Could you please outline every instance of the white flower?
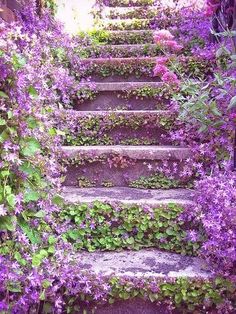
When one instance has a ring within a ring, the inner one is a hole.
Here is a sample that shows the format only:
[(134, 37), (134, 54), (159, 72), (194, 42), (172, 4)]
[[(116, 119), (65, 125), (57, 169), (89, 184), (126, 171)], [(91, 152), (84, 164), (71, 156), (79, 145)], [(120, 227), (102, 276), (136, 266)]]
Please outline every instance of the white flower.
[(7, 214), (7, 210), (5, 208), (3, 204), (1, 204), (0, 207), (0, 216), (5, 216)]

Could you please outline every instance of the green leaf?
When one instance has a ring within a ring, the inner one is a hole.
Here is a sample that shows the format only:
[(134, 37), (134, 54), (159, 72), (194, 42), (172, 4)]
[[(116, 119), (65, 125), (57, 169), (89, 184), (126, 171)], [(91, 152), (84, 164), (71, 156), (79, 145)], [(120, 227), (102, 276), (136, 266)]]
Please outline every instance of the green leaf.
[(0, 217), (0, 230), (2, 230), (11, 231), (11, 232), (15, 230), (14, 222), (15, 220), (15, 216), (4, 216)]
[(55, 237), (51, 235), (50, 235), (48, 239), (48, 243), (51, 245), (55, 244), (57, 241)]
[(236, 107), (236, 96), (235, 96), (231, 98), (230, 103), (228, 107), (228, 109), (232, 109), (232, 108)]
[(0, 91), (0, 97), (3, 98), (9, 98), (7, 94), (2, 91)]
[(27, 138), (23, 144), (22, 154), (25, 156), (33, 156), (35, 153), (40, 151), (40, 144), (36, 139), (32, 138), (28, 138), (28, 140)]
[(38, 93), (36, 89), (31, 85), (30, 87), (29, 85), (28, 91), (31, 97), (33, 98), (37, 98), (38, 97)]
[(6, 197), (8, 204), (12, 207), (16, 206), (15, 205), (15, 195), (13, 194), (11, 194)]
[(38, 212), (34, 214), (34, 217), (39, 218), (44, 218), (45, 216), (45, 212), (42, 210), (38, 211)]
[(52, 201), (53, 201), (54, 204), (58, 205), (62, 205), (64, 200), (63, 197), (59, 196), (61, 195), (57, 195), (55, 196), (54, 196)]
[(25, 202), (36, 201), (40, 198), (40, 196), (39, 192), (31, 190), (29, 190), (25, 192), (24, 196), (24, 200)]
[(14, 54), (16, 55), (13, 55), (12, 60), (13, 66), (16, 70), (20, 69), (24, 67), (26, 63), (26, 59), (22, 56), (18, 54)]
[(44, 280), (42, 283), (43, 288), (46, 289), (51, 286), (51, 282), (48, 280)]
[(0, 126), (6, 125), (6, 120), (2, 118), (0, 118)]
[(135, 241), (133, 237), (131, 237), (126, 240), (127, 243), (132, 245), (132, 243), (133, 245)]
[(43, 290), (40, 295), (39, 298), (42, 302), (43, 301), (46, 299), (45, 293), (45, 290)]
[(15, 252), (14, 257), (18, 262), (20, 264), (23, 266), (25, 266), (27, 264), (26, 260), (22, 258), (21, 254), (19, 252)]
[(19, 218), (18, 221), (18, 223), (20, 227), (27, 236), (32, 244), (39, 244), (41, 241), (39, 234), (36, 230), (32, 229), (32, 228), (23, 218)]

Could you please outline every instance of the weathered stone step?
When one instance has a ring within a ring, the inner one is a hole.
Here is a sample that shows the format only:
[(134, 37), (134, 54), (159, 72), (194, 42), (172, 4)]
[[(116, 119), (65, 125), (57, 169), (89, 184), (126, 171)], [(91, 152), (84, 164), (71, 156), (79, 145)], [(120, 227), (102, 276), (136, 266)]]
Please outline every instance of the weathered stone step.
[(154, 43), (153, 34), (154, 36), (154, 31), (150, 30), (135, 30), (129, 31), (125, 30), (127, 31), (110, 31), (107, 33), (107, 37), (104, 38), (104, 43), (111, 44), (141, 44)]
[(184, 277), (187, 279), (194, 278), (198, 279), (202, 278), (205, 279), (210, 278), (211, 274), (207, 269), (204, 261), (198, 258), (183, 256), (178, 254), (163, 252), (156, 249), (143, 249), (139, 251), (108, 252), (100, 252), (88, 253), (86, 252), (80, 253), (79, 263), (81, 263), (81, 267), (83, 267), (98, 274), (102, 274), (105, 276), (111, 276), (115, 274), (115, 276), (120, 277), (147, 278), (179, 278)]
[(121, 58), (136, 57), (145, 56), (154, 57), (159, 55), (163, 55), (163, 53), (159, 46), (155, 44), (125, 44), (123, 45), (97, 45), (80, 48), (79, 55), (83, 58), (102, 58), (100, 57), (107, 58), (111, 57), (116, 58)]
[(172, 92), (168, 87), (164, 85), (160, 82), (113, 82), (103, 83), (99, 82), (101, 83), (96, 83), (96, 92), (92, 99), (86, 100), (82, 102), (80, 101), (74, 105), (74, 109), (82, 111), (111, 110), (156, 110), (165, 109), (169, 102)]
[(100, 188), (85, 188), (63, 187), (63, 197), (67, 203), (91, 203), (96, 200), (101, 202), (105, 202), (109, 204), (113, 202), (132, 205), (133, 204), (141, 205), (158, 206), (166, 204), (191, 205), (193, 204), (193, 190), (187, 189), (153, 190), (142, 189), (142, 190), (136, 188), (122, 187)]
[[(129, 30), (127, 31), (136, 30), (146, 30), (153, 29), (153, 28), (155, 25), (151, 19), (144, 19), (142, 18), (138, 19), (134, 18), (136, 19), (123, 19), (125, 20), (120, 19), (116, 19), (106, 20), (99, 23), (99, 26), (105, 30), (111, 30), (115, 31), (120, 30)], [(161, 27), (162, 29), (161, 20), (160, 25), (156, 25)]]
[[(185, 189), (162, 191), (164, 190), (143, 190), (125, 187), (115, 188), (81, 188), (65, 187), (62, 192), (62, 196), (64, 200), (64, 205), (60, 213), (61, 225), (65, 220), (69, 228), (68, 232), (64, 229), (66, 239), (75, 244), (77, 248), (89, 250), (107, 250), (134, 249), (136, 250), (149, 247), (153, 247), (167, 251), (189, 255), (197, 255), (202, 244), (203, 236), (200, 225), (189, 222), (185, 222), (180, 217), (191, 211), (194, 204), (192, 199), (193, 195), (192, 190), (183, 190)], [(196, 241), (191, 243), (191, 234), (196, 234)], [(85, 231), (79, 232), (81, 224)], [(93, 224), (91, 230), (90, 226), (91, 220)], [(88, 219), (90, 216), (92, 220)]]
[(119, 145), (115, 146), (71, 146), (62, 148), (62, 162), (66, 167), (64, 186), (92, 187), (114, 187), (112, 186), (126, 187), (149, 188), (154, 189), (161, 188), (165, 189), (186, 187), (191, 184), (193, 174), (188, 169), (187, 174), (185, 168), (185, 160), (192, 156), (189, 148), (169, 146), (130, 146)]
[[(147, 86), (153, 88), (161, 88), (163, 85), (163, 83), (159, 82), (117, 82), (98, 83), (100, 82), (96, 83), (96, 91), (100, 92), (107, 91), (113, 92), (114, 91), (123, 91), (131, 89), (141, 88)], [(82, 86), (82, 84), (79, 85)]]
[(66, 110), (58, 112), (57, 123), (59, 129), (64, 131), (66, 136), (65, 141), (65, 145), (132, 145), (169, 145), (173, 144), (169, 136), (169, 131), (174, 129), (174, 122), (175, 116), (171, 112), (166, 110), (146, 111), (92, 111), (83, 111)]
[(134, 7), (119, 7), (113, 8), (109, 7), (104, 10), (104, 13), (107, 18), (112, 19), (118, 19), (118, 18), (122, 19), (126, 19), (137, 18), (137, 19), (142, 18), (148, 18), (146, 19), (154, 18), (160, 10), (160, 8), (155, 6), (136, 7), (132, 6)]
[[(184, 312), (178, 309), (179, 303), (175, 308), (176, 302), (176, 290), (190, 291), (189, 293), (199, 293), (199, 288), (207, 281), (211, 281), (211, 274), (204, 261), (198, 258), (193, 258), (171, 253), (167, 253), (154, 249), (145, 249), (135, 252), (131, 251), (119, 252), (106, 252), (82, 253), (78, 259), (80, 261), (81, 267), (89, 270), (89, 272), (94, 272), (100, 276), (115, 277), (119, 278), (115, 281), (114, 287), (117, 291), (117, 286), (126, 291), (130, 291), (126, 297), (115, 299), (113, 304), (98, 305), (94, 313), (99, 314), (180, 314)], [(139, 290), (145, 291), (146, 298), (142, 298), (141, 293), (135, 298), (131, 292)], [(161, 301), (155, 302), (155, 297), (152, 303), (148, 295), (153, 296), (156, 294), (161, 295)], [(187, 308), (189, 303), (184, 298), (182, 302), (183, 307)], [(207, 299), (207, 292), (202, 298), (203, 300)], [(184, 280), (182, 286), (180, 283), (182, 278)], [(170, 310), (169, 303), (173, 306), (170, 312)], [(86, 308), (89, 314), (93, 313)]]
[(105, 5), (109, 7), (123, 7), (140, 6), (138, 7), (154, 5), (155, 4), (155, 0), (112, 0), (108, 1), (104, 0), (103, 3)]
[(142, 82), (147, 81), (160, 81), (160, 78), (155, 76), (153, 72), (156, 62), (156, 58), (152, 57), (131, 57), (127, 58), (90, 58), (81, 60), (82, 64), (86, 66), (87, 70), (85, 73), (86, 76), (90, 76), (92, 81), (97, 82), (133, 82), (138, 81)]
[(134, 146), (113, 145), (109, 146), (88, 146), (90, 147), (82, 146), (63, 146), (62, 151), (70, 158), (76, 158), (82, 155), (86, 156), (95, 156), (98, 158), (101, 156), (113, 154), (118, 154), (128, 158), (139, 160), (164, 160), (162, 159), (169, 160), (179, 160), (181, 161), (190, 157), (191, 153), (190, 149), (185, 147), (161, 146)]

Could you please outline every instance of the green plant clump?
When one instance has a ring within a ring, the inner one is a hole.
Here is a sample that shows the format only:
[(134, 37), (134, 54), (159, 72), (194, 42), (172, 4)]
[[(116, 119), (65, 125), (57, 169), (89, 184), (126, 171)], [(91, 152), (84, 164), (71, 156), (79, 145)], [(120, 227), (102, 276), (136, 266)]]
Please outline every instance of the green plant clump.
[[(182, 206), (171, 204), (152, 208), (148, 206), (129, 205), (119, 204), (113, 205), (96, 201), (90, 205), (86, 204), (66, 205), (60, 215), (60, 219), (69, 222), (72, 227), (63, 234), (63, 239), (72, 243), (76, 249), (85, 249), (90, 251), (94, 251), (98, 249), (105, 250), (114, 250), (123, 248), (134, 249), (139, 249), (143, 247), (156, 247), (160, 249), (172, 251), (184, 254), (196, 254), (204, 237), (201, 226), (186, 226), (183, 221), (178, 218), (185, 210)], [(194, 242), (187, 240), (188, 228), (195, 228), (199, 230), (199, 239)]]

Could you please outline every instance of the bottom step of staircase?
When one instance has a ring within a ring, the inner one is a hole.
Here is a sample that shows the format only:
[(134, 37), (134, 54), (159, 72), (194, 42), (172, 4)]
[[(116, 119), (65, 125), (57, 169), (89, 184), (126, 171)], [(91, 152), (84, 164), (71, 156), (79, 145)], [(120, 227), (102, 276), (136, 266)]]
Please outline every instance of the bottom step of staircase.
[(91, 203), (96, 200), (103, 202), (121, 202), (127, 204), (137, 204), (156, 205), (172, 203), (184, 205), (192, 204), (193, 191), (186, 189), (180, 189), (158, 190), (149, 190), (124, 187), (100, 188), (83, 188), (65, 187), (63, 190), (63, 195), (66, 202), (71, 203)]
[[(81, 253), (80, 258), (81, 267), (97, 274), (112, 277), (114, 276), (124, 280), (128, 280), (131, 282), (135, 282), (146, 280), (153, 282), (153, 280), (158, 279), (165, 283), (165, 280), (173, 280), (173, 282), (179, 278), (184, 278), (187, 280), (200, 280), (204, 281), (210, 279), (210, 272), (207, 271), (203, 261), (194, 257), (181, 256), (181, 255), (163, 252), (155, 249), (146, 249), (138, 251), (107, 252)], [(91, 314), (171, 314), (180, 314), (184, 312), (177, 310), (170, 310), (164, 302), (159, 303), (155, 302), (151, 302), (148, 298), (145, 300), (139, 297), (129, 298), (126, 300), (117, 300), (112, 304), (98, 305), (95, 310), (92, 311), (86, 307), (86, 313)], [(130, 283), (130, 290), (134, 286)]]

